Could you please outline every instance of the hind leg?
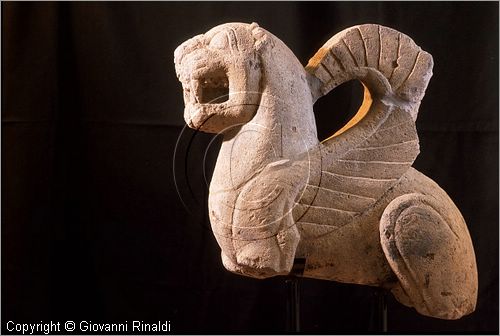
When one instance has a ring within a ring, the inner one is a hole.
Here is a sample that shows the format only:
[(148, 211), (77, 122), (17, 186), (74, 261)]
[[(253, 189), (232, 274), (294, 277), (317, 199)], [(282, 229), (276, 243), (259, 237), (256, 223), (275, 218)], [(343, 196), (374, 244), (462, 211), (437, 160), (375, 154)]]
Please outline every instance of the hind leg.
[(380, 222), (380, 237), (383, 250), (391, 267), (399, 279), (399, 283), (392, 291), (396, 298), (403, 304), (414, 307), (420, 314), (446, 319), (457, 319), (475, 310), (477, 295), (477, 273), (474, 253), (471, 240), (465, 223), (459, 211), (449, 198), (436, 198), (432, 196), (420, 194), (407, 194), (394, 199), (385, 209)]

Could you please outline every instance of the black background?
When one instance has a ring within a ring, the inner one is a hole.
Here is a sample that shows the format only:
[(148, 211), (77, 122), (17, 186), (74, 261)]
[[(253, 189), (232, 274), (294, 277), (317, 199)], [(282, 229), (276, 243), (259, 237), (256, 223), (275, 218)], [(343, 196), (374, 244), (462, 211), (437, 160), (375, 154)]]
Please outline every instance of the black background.
[[(498, 2), (391, 2), (311, 3), (235, 2), (203, 3), (157, 2), (153, 3), (2, 3), (2, 331), (7, 321), (90, 320), (97, 322), (170, 320), (174, 332), (285, 332), (286, 293), (283, 277), (260, 281), (233, 275), (222, 268), (217, 244), (211, 233), (206, 214), (206, 188), (203, 173), (210, 175), (217, 153), (217, 142), (203, 155), (213, 136), (184, 131), (182, 91), (174, 72), (173, 49), (185, 40), (223, 22), (256, 22), (283, 40), (304, 64), (331, 35), (357, 23), (379, 23), (406, 33), (434, 57), (434, 73), (423, 101), (417, 123), (422, 151), (414, 166), (440, 184), (460, 208), (468, 224), (476, 253), (479, 276), (479, 298), (476, 312), (455, 322), (425, 317), (389, 298), (388, 327), (391, 332), (498, 332)], [(302, 330), (310, 333), (369, 332), (374, 290), (367, 287), (306, 279), (301, 282)], [(321, 138), (332, 133), (358, 105), (362, 95), (357, 85), (347, 83), (318, 102), (315, 107)]]

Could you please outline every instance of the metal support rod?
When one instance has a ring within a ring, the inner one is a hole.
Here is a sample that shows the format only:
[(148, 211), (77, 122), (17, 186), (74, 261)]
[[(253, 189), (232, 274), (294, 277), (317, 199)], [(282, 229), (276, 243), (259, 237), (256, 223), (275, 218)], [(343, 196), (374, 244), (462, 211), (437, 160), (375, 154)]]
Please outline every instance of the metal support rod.
[(296, 276), (291, 276), (285, 280), (286, 287), (287, 293), (287, 332), (300, 332), (300, 307), (299, 284), (299, 280)]
[(387, 295), (386, 290), (377, 287), (374, 291), (374, 296), (373, 300), (374, 300), (372, 312), (372, 324), (374, 332), (387, 332)]

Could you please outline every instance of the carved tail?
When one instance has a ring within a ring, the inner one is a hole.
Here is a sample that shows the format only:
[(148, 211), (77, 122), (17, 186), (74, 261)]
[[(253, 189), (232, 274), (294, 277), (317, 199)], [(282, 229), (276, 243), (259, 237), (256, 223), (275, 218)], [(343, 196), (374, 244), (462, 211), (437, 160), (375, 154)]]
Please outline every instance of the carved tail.
[[(311, 89), (314, 99), (318, 99), (340, 84), (353, 79), (359, 79), (372, 92), (377, 93), (379, 84), (383, 85), (398, 100), (409, 105), (409, 111), (415, 121), (418, 112), (418, 108), (432, 74), (433, 61), (432, 56), (416, 45), (411, 38), (393, 29), (374, 24), (363, 24), (346, 29), (329, 39), (309, 61), (306, 70), (311, 75), (310, 80)], [(376, 72), (381, 83), (371, 84), (367, 70), (368, 68)]]

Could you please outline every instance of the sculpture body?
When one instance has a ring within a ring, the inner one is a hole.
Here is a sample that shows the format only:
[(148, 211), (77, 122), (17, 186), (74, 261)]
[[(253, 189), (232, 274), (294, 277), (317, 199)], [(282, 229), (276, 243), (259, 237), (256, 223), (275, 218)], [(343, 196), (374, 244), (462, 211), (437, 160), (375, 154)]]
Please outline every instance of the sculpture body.
[[(184, 89), (185, 119), (190, 127), (207, 132), (223, 134), (224, 138), (210, 186), (209, 211), (213, 232), (222, 250), (222, 260), (226, 269), (239, 274), (260, 278), (289, 274), (296, 257), (305, 259), (304, 277), (387, 287), (401, 303), (413, 307), (422, 314), (447, 319), (455, 319), (474, 311), (477, 297), (477, 272), (473, 246), (463, 217), (448, 195), (435, 182), (411, 167), (420, 150), (415, 125), (419, 105), (431, 76), (433, 63), (431, 55), (422, 50), (407, 36), (389, 28), (371, 24), (351, 27), (332, 37), (311, 59), (305, 69), (280, 39), (255, 24), (232, 23), (216, 27), (183, 43), (175, 52), (176, 70)], [(315, 101), (339, 85), (351, 79), (360, 80), (365, 87), (365, 100), (354, 118), (331, 137), (321, 142), (317, 138), (313, 107)]]

